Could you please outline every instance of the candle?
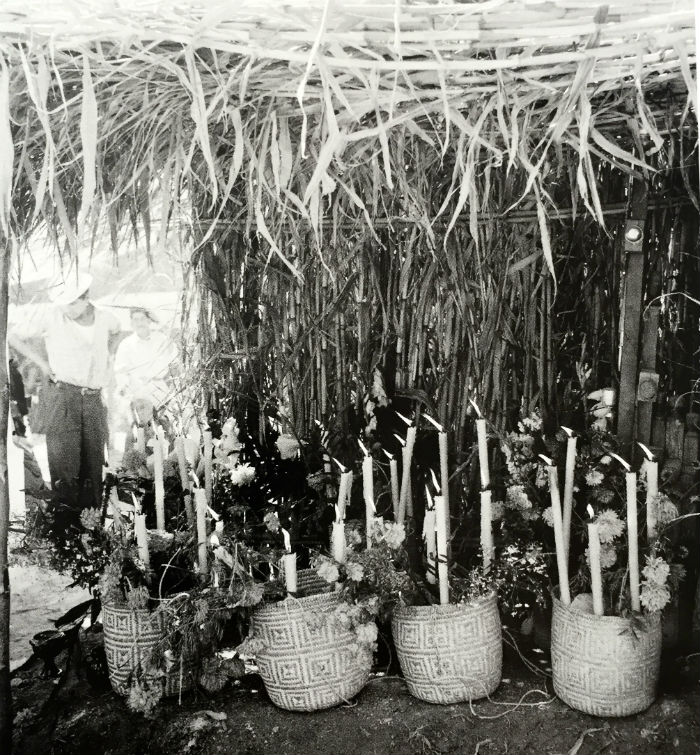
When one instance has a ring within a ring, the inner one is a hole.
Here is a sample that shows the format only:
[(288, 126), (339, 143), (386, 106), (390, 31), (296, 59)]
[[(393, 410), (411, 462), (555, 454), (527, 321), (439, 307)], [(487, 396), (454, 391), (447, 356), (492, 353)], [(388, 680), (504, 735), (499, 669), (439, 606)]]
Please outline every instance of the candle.
[[(601, 617), (604, 613), (604, 608), (602, 586), (600, 556), (600, 543), (599, 539), (598, 526), (595, 521), (590, 521), (587, 525), (588, 529), (589, 547), (589, 555), (594, 614)], [(592, 520), (594, 515), (593, 509), (588, 505), (588, 511)]]
[(345, 518), (346, 503), (350, 500), (353, 476), (352, 471), (346, 471), (344, 466), (335, 460), (341, 471), (340, 482), (338, 492), (337, 507), (339, 511), (338, 516), (339, 521)]
[(333, 522), (332, 531), (332, 547), (333, 557), (336, 562), (341, 563), (345, 562), (346, 541), (345, 534), (345, 527), (344, 520)]
[(438, 433), (438, 443), (441, 483), (440, 487), (445, 504), (445, 510), (447, 519), (446, 523), (448, 535), (450, 531), (449, 485), (448, 456), (447, 434), (441, 424), (425, 413), (423, 417), (437, 429)]
[(571, 542), (571, 514), (574, 502), (574, 471), (576, 468), (576, 441), (578, 440), (573, 431), (567, 427), (562, 426), (562, 430), (567, 434), (566, 445), (566, 466), (564, 472), (564, 509), (562, 513), (562, 525), (564, 528), (564, 550), (567, 562), (569, 561), (569, 545)]
[(449, 537), (451, 529), (450, 512), (448, 456), (447, 434), (442, 428), (438, 435), (441, 485), (441, 490), (445, 505), (446, 526)]
[(656, 499), (658, 495), (658, 462), (651, 451), (644, 444), (638, 443), (646, 455), (645, 464), (647, 489), (646, 494), (646, 508), (647, 538), (650, 543), (656, 538), (657, 530), (657, 508)]
[(426, 487), (426, 495), (428, 503), (425, 513), (423, 527), (423, 535), (426, 545), (426, 556), (427, 564), (426, 579), (431, 584), (435, 584), (437, 580), (436, 565), (437, 557), (435, 523), (435, 510), (431, 507), (432, 501), (429, 490)]
[(154, 497), (155, 495), (156, 525), (157, 530), (164, 531), (165, 527), (164, 496), (165, 498), (163, 474), (163, 449), (161, 436), (162, 432), (161, 428), (155, 424), (154, 429), (154, 436), (151, 442), (153, 450)]
[(437, 546), (438, 576), (440, 599), (440, 604), (445, 605), (449, 603), (448, 567), (447, 560), (447, 536), (444, 500), (443, 496), (436, 496), (434, 500), (435, 506), (435, 517)]
[(407, 514), (412, 514), (411, 481), (410, 472), (413, 452), (416, 436), (416, 427), (409, 427), (407, 433), (406, 444), (403, 450), (403, 465), (399, 504), (399, 523), (403, 524)]
[(212, 434), (210, 430), (205, 430), (203, 434), (204, 475), (205, 481), (204, 490), (205, 488), (207, 502), (211, 505), (212, 499), (212, 473), (213, 447)]
[(489, 570), (493, 561), (494, 547), (492, 529), (492, 498), (491, 490), (485, 490), (480, 493), (481, 505), (481, 510), (480, 523), (481, 527), (480, 534), (483, 568), (486, 573)]
[(196, 512), (197, 541), (198, 545), (198, 563), (200, 575), (204, 576), (207, 571), (207, 536), (206, 513), (208, 509), (205, 489), (200, 488), (196, 488), (194, 492)]
[(483, 417), (476, 420), (477, 437), (481, 484), (482, 489), (488, 488), (490, 484), (490, 478), (488, 458), (488, 453), (486, 429), (486, 421)]
[(286, 553), (282, 556), (282, 567), (284, 572), (286, 589), (288, 593), (297, 593), (297, 579), (296, 554), (292, 553), (290, 535), (286, 529), (281, 529), (284, 541), (284, 545)]
[(137, 426), (136, 435), (136, 450), (140, 452), (145, 454), (146, 450), (145, 428), (142, 426)]
[(134, 517), (134, 528), (139, 556), (140, 560), (144, 563), (147, 569), (150, 568), (150, 561), (148, 543), (148, 539), (146, 527), (146, 519), (145, 514), (140, 513), (136, 513)]
[(295, 594), (297, 591), (297, 576), (296, 553), (287, 553), (282, 556), (282, 567), (284, 572), (286, 589), (288, 593)]
[(637, 500), (637, 474), (629, 470), (626, 474), (627, 508), (628, 552), (631, 604), (632, 610), (636, 612), (640, 611), (640, 589), (638, 543)]
[(398, 518), (400, 493), (398, 474), (398, 466), (397, 461), (394, 456), (385, 450), (385, 452), (389, 460), (390, 474), (390, 481), (392, 505), (394, 518), (395, 522)]
[(373, 458), (360, 440), (358, 442), (365, 455), (362, 464), (363, 492), (366, 514), (366, 538), (367, 548), (371, 548), (372, 542), (372, 523), (376, 513), (376, 509), (374, 501), (373, 480)]
[(563, 603), (568, 606), (571, 601), (569, 588), (568, 565), (564, 548), (563, 523), (557, 469), (550, 458), (540, 455), (547, 465), (548, 472), (553, 524), (559, 577), (560, 596)]

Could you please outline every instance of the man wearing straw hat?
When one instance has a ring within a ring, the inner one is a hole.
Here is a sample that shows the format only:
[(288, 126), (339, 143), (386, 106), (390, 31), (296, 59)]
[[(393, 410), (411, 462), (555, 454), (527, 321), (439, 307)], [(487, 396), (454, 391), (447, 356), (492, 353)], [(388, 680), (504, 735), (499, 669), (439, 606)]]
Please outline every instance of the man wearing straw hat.
[(73, 268), (51, 286), (49, 296), (55, 310), (42, 329), (47, 350), (49, 383), (46, 393), (46, 413), (45, 422), (48, 463), (53, 489), (62, 493), (63, 502), (78, 509), (100, 505), (107, 433), (106, 412), (101, 393), (108, 384), (113, 337), (119, 330), (118, 320), (111, 314), (94, 306), (88, 298), (92, 277), (89, 273)]

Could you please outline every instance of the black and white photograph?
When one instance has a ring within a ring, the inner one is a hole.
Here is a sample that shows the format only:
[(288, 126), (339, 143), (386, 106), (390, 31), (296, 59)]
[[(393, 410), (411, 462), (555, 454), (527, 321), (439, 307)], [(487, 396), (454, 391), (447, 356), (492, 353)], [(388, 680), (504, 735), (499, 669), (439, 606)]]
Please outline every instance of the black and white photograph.
[(0, 0), (0, 353), (0, 643), (0, 754), (5, 755), (700, 755), (700, 179), (697, 58), (700, 0)]

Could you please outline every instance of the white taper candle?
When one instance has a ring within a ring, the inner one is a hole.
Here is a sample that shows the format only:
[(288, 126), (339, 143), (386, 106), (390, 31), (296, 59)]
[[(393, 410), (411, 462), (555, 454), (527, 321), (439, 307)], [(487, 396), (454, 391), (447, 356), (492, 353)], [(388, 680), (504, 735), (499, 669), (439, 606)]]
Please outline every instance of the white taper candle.
[(436, 496), (434, 500), (435, 508), (438, 572), (438, 576), (440, 599), (440, 604), (445, 605), (449, 603), (449, 589), (448, 574), (447, 551), (447, 533), (445, 523), (446, 519), (445, 514), (444, 500), (442, 496)]
[(637, 476), (635, 472), (626, 472), (627, 512), (628, 546), (628, 555), (630, 586), (631, 604), (632, 610), (636, 612), (640, 611), (640, 588), (638, 542), (637, 499)]

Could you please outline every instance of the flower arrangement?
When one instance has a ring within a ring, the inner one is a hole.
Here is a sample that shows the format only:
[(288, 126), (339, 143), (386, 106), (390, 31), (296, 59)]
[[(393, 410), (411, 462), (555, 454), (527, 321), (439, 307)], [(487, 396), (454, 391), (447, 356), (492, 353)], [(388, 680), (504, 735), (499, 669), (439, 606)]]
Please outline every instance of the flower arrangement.
[[(626, 615), (631, 612), (626, 527), (626, 484), (624, 467), (614, 461), (617, 445), (615, 435), (593, 425), (587, 433), (578, 437), (573, 475), (573, 503), (570, 552), (577, 569), (571, 585), (584, 595), (576, 604), (589, 608), (591, 580), (587, 524), (596, 524), (600, 544), (598, 558), (601, 571), (605, 614)], [(516, 432), (509, 433), (502, 443), (507, 469), (504, 499), (494, 504), (494, 517), (499, 519), (503, 538), (507, 541), (523, 534), (551, 554), (554, 544), (554, 519), (550, 500), (546, 466), (539, 454), (546, 453), (563, 467), (568, 436), (562, 429), (551, 438), (544, 435), (540, 414), (535, 412), (520, 421)], [(640, 600), (644, 612), (658, 612), (668, 605), (685, 571), (680, 561), (684, 556), (684, 549), (673, 546), (663, 530), (678, 516), (677, 507), (667, 493), (660, 492), (646, 504), (654, 507), (659, 530), (658, 537), (649, 538), (643, 560)], [(639, 494), (646, 492), (648, 481), (642, 473), (637, 482)]]

